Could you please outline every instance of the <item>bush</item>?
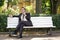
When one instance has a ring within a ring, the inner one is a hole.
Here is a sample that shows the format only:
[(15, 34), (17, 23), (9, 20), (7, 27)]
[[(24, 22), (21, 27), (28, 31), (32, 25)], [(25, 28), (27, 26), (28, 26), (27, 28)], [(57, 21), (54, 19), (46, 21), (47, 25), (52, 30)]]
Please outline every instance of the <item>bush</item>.
[(0, 6), (3, 6), (4, 5), (4, 1), (6, 0), (0, 0)]
[(39, 13), (33, 13), (32, 12), (31, 17), (38, 17), (39, 15)]
[(0, 15), (0, 32), (2, 32), (6, 31), (7, 23), (7, 16), (3, 15)]
[(53, 25), (57, 27), (55, 28), (60, 28), (60, 14), (57, 14), (52, 16), (53, 20)]

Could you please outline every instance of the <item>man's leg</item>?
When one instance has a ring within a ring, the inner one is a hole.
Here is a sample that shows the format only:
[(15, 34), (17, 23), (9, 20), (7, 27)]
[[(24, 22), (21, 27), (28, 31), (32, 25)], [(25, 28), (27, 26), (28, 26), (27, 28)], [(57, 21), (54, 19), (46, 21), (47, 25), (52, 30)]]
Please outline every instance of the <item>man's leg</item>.
[(15, 33), (17, 33), (20, 29), (20, 23), (19, 23), (16, 28)]
[(20, 24), (22, 23), (19, 23), (16, 28), (16, 29), (13, 33), (13, 34), (17, 34), (17, 33), (20, 29)]
[(17, 29), (21, 32), (20, 33), (18, 37), (21, 38), (22, 38), (23, 26), (25, 26), (25, 22), (23, 21), (22, 20), (19, 24), (19, 29)]
[(22, 38), (22, 36), (23, 28), (24, 24), (21, 24), (20, 28), (20, 32), (19, 37)]
[(19, 38), (22, 38), (23, 27), (26, 26), (30, 26), (31, 25), (30, 22), (26, 21), (22, 21), (19, 23), (20, 31)]

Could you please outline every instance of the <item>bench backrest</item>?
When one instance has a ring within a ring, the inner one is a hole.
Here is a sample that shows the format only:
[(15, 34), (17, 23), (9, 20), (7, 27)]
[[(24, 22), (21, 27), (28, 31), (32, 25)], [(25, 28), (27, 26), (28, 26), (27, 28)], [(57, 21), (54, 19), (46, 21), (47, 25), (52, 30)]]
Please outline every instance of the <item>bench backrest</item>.
[(16, 17), (8, 17), (7, 20), (7, 28), (16, 28), (17, 24), (18, 26), (18, 20), (20, 20)]
[(32, 17), (31, 20), (34, 26), (39, 26), (37, 27), (42, 26), (53, 26), (52, 19), (52, 17)]
[[(31, 20), (33, 24), (33, 27), (38, 27), (42, 26), (42, 27), (46, 26), (51, 27), (53, 26), (52, 17), (31, 17)], [(17, 17), (13, 17), (13, 18), (8, 17), (7, 20), (7, 28), (16, 28), (17, 24), (18, 26), (18, 21), (19, 21)]]

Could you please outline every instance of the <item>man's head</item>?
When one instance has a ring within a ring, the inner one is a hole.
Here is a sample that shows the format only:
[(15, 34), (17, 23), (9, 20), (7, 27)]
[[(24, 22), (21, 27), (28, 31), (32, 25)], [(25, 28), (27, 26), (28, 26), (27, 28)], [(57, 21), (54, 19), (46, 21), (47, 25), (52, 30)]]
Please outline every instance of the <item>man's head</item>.
[(26, 11), (26, 10), (23, 6), (21, 9), (22, 14), (23, 13), (27, 12)]

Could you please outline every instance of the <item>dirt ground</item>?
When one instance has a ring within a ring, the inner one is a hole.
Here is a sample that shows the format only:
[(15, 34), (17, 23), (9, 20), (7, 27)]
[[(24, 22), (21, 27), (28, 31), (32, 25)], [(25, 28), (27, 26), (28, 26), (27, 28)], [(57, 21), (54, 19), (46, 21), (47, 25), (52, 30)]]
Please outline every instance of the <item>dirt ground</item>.
[(6, 34), (2, 34), (1, 32), (0, 36), (0, 40), (60, 40), (60, 31), (56, 31), (58, 32), (53, 32), (53, 34), (49, 36), (50, 35), (35, 35), (37, 34), (33, 35), (23, 35), (23, 38), (18, 39), (17, 36), (15, 36), (9, 37), (8, 34), (4, 33)]

